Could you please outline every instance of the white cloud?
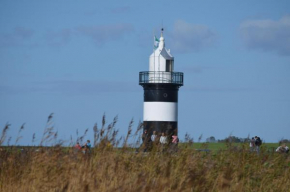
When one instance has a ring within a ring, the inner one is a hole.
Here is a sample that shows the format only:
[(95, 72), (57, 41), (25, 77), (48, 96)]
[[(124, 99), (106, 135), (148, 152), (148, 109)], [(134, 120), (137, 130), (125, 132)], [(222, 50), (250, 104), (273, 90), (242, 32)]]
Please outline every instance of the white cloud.
[(172, 38), (172, 49), (173, 49), (178, 52), (186, 52), (199, 51), (205, 48), (206, 48), (210, 47), (214, 45), (217, 39), (217, 36), (215, 32), (214, 32), (208, 27), (204, 25), (199, 25), (188, 23), (184, 21), (180, 20), (179, 20), (175, 22), (173, 30), (170, 34), (170, 38)]
[(252, 49), (259, 49), (265, 51), (274, 51), (281, 55), (290, 55), (290, 16), (286, 16), (281, 18), (281, 19), (277, 21), (271, 20), (250, 20), (243, 22), (240, 26), (240, 30), (241, 36), (247, 48)]
[(109, 41), (118, 40), (120, 39), (127, 34), (131, 33), (133, 30), (133, 26), (130, 24), (117, 24), (113, 25), (108, 25), (88, 26), (82, 26), (77, 28), (77, 31), (81, 34), (89, 37), (93, 40), (95, 44), (100, 45), (104, 44)]
[(0, 34), (0, 47), (5, 47), (3, 48), (17, 46), (26, 45), (33, 36), (34, 35), (34, 31), (31, 29), (23, 27), (15, 27), (12, 32), (4, 34)]

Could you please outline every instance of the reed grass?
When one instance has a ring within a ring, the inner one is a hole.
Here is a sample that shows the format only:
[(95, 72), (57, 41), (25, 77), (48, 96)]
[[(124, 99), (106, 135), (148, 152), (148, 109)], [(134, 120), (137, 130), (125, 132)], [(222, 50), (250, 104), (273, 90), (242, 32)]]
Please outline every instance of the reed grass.
[[(272, 153), (262, 148), (259, 154), (250, 152), (246, 144), (238, 147), (229, 145), (223, 150), (218, 150), (214, 152), (205, 152), (193, 150), (192, 141), (187, 135), (187, 142), (182, 144), (178, 151), (173, 153), (169, 151), (161, 152), (158, 146), (154, 146), (150, 152), (143, 153), (141, 147), (138, 152), (128, 144), (128, 140), (134, 138), (135, 146), (140, 146), (140, 130), (142, 130), (142, 123), (138, 124), (135, 133), (133, 129), (133, 120), (129, 122), (128, 132), (125, 137), (118, 137), (118, 131), (114, 128), (118, 118), (116, 116), (111, 124), (106, 125), (106, 120), (104, 114), (101, 129), (95, 124), (94, 129), (94, 147), (89, 154), (84, 154), (71, 147), (67, 148), (57, 144), (52, 147), (42, 146), (47, 142), (51, 142), (55, 134), (48, 133), (54, 132), (50, 123), (46, 127), (50, 130), (45, 130), (43, 138), (38, 147), (1, 147), (0, 154), (0, 191), (27, 191), (32, 192), (51, 191), (55, 192), (76, 191), (117, 191), (121, 192), (136, 191), (140, 192), (157, 191), (232, 191), (290, 191), (290, 158), (288, 154), (280, 154)], [(7, 123), (3, 130), (1, 138), (5, 138), (9, 127)], [(77, 139), (85, 138), (86, 132)]]

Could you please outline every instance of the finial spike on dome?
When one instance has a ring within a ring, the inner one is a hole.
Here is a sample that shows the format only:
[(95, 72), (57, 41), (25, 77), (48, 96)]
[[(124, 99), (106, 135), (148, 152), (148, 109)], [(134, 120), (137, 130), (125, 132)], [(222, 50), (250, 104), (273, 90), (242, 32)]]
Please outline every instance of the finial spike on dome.
[(161, 37), (163, 37), (163, 33), (164, 29), (162, 26), (161, 31)]

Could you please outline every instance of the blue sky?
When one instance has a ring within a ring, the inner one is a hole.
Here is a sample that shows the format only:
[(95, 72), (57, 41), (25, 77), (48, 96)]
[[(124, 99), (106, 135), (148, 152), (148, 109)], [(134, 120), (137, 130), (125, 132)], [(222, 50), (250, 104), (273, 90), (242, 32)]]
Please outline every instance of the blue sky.
[(290, 2), (286, 0), (274, 1), (265, 0), (255, 1), (246, 0), (240, 1), (37, 1), (0, 1), (0, 129), (4, 127), (7, 122), (11, 124), (8, 135), (12, 137), (11, 144), (15, 141), (20, 126), (25, 122), (25, 128), (22, 132), (21, 144), (31, 144), (32, 136), (34, 132), (39, 143), (49, 114), (54, 113), (53, 123), (61, 139), (68, 140), (71, 135), (75, 139), (77, 130), (81, 133), (88, 129), (87, 138), (93, 139), (93, 127), (95, 123), (101, 124), (102, 115), (106, 113), (108, 123), (118, 114), (119, 119), (117, 126), (121, 135), (126, 133), (129, 122), (134, 117), (136, 128), (143, 115), (143, 88), (137, 84), (139, 71), (147, 71), (149, 67), (149, 56), (152, 52), (153, 42), (153, 34), (160, 35), (160, 29), (163, 24), (166, 45), (175, 58), (175, 71), (184, 72), (185, 82), (179, 93), (179, 135), (182, 140), (186, 132), (196, 140), (202, 134), (203, 140), (211, 136), (221, 139), (231, 135), (242, 137), (258, 135), (267, 142), (276, 142), (282, 138), (290, 138)]

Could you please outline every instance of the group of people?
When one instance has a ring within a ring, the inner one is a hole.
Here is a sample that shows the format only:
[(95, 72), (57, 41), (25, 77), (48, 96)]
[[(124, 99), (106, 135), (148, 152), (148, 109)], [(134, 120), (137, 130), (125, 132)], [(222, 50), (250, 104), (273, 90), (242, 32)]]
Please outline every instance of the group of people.
[[(252, 151), (256, 151), (258, 154), (260, 150), (260, 146), (262, 145), (262, 139), (261, 141), (260, 137), (256, 136), (254, 138), (253, 136), (250, 142), (250, 150)], [(289, 153), (289, 147), (285, 145), (287, 144), (283, 143), (275, 150), (275, 151), (279, 153)]]
[(143, 151), (145, 152), (149, 150), (155, 145), (160, 145), (163, 151), (169, 146), (172, 151), (177, 151), (177, 148), (179, 141), (178, 135), (174, 134), (170, 137), (168, 136), (163, 132), (159, 135), (155, 132), (157, 131), (153, 131), (152, 135), (149, 135), (148, 131), (146, 130), (145, 129), (142, 135), (142, 138), (144, 150)]
[(86, 140), (88, 141), (83, 145), (81, 146), (79, 142), (78, 141), (74, 147), (77, 151), (81, 151), (85, 154), (90, 152), (91, 148), (91, 145), (90, 140)]
[[(176, 152), (179, 141), (178, 135), (174, 134), (170, 138), (163, 132), (162, 131), (161, 136), (156, 133), (154, 130), (152, 135), (149, 135), (148, 131), (146, 130), (145, 129), (142, 135), (143, 147), (143, 151), (146, 152), (151, 149), (153, 145), (160, 145), (163, 151), (169, 146), (172, 152)], [(262, 144), (262, 140), (257, 136), (253, 137), (250, 142), (250, 151), (259, 153), (260, 149), (260, 147)], [(82, 147), (78, 141), (74, 147), (77, 151), (81, 151), (85, 154), (90, 152), (91, 148), (91, 144), (89, 139)], [(281, 153), (289, 153), (289, 147), (284, 143), (276, 149), (276, 152)]]
[(254, 138), (253, 136), (250, 142), (250, 151), (256, 151), (258, 154), (260, 150), (260, 146), (262, 145), (262, 139), (261, 141), (260, 137), (256, 136)]

